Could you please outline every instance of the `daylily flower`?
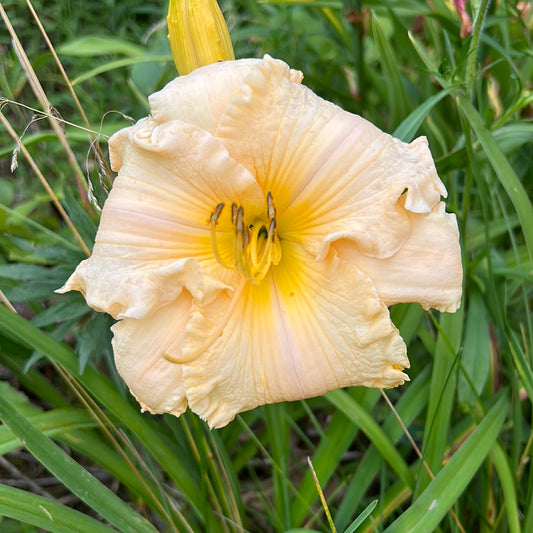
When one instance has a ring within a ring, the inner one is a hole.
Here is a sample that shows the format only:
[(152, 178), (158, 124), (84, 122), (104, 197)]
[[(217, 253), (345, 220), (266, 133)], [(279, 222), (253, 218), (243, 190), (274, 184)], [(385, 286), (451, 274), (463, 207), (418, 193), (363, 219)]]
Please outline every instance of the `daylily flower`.
[(425, 137), (406, 144), (386, 134), (362, 118), (321, 99), (300, 83), (303, 75), (278, 60), (268, 57), (210, 64), (172, 82), (150, 98), (152, 115), (115, 134), (110, 141), (111, 165), (118, 174), (103, 210), (92, 256), (80, 264), (60, 292), (80, 290), (91, 307), (115, 316), (113, 347), (118, 370), (145, 411), (180, 415), (188, 405), (214, 428), (227, 424), (238, 413), (263, 404), (313, 397), (346, 386), (394, 387), (409, 379), (402, 370), (409, 366), (404, 342), (390, 319), (387, 306), (400, 302), (415, 302), (447, 312), (454, 312), (460, 303), (462, 274), (456, 217), (446, 213), (440, 198), (447, 193), (436, 172)]

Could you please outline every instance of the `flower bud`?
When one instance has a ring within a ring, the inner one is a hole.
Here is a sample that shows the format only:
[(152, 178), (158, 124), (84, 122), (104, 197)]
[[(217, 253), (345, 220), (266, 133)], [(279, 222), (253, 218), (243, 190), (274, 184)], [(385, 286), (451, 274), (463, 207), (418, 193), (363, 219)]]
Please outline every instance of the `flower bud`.
[(234, 59), (234, 53), (228, 29), (216, 0), (170, 0), (167, 19), (171, 52), (177, 69), (180, 75), (185, 75), (197, 68), (215, 62)]

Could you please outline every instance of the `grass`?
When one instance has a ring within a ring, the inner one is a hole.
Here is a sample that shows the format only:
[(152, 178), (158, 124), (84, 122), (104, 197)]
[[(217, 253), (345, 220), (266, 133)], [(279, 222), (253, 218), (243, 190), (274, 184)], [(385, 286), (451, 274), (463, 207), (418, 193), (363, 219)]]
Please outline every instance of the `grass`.
[[(148, 113), (146, 97), (175, 76), (164, 25), (165, 6), (134, 0), (2, 3), (0, 90), (3, 126), (0, 130), (0, 363), (0, 528), (1, 532), (73, 531), (264, 532), (533, 532), (532, 408), (533, 288), (533, 103), (532, 8), (527, 15), (525, 4), (481, 0), (466, 4), (473, 23), (473, 34), (461, 39), (459, 18), (451, 2), (326, 0), (276, 1), (228, 0), (222, 4), (238, 57), (273, 55), (305, 73), (305, 82), (317, 93), (407, 141), (426, 134), (448, 194), (447, 209), (456, 213), (460, 225), (465, 275), (463, 306), (454, 316), (424, 311), (416, 304), (394, 306), (390, 312), (409, 348), (411, 382), (400, 389), (387, 391), (358, 388), (336, 391), (312, 400), (263, 407), (242, 414), (223, 430), (210, 431), (194, 414), (179, 417), (142, 415), (113, 368), (108, 316), (91, 311), (78, 294), (53, 294), (92, 246), (100, 209), (112, 180), (106, 161), (106, 137)], [(54, 46), (49, 49), (39, 23)]]

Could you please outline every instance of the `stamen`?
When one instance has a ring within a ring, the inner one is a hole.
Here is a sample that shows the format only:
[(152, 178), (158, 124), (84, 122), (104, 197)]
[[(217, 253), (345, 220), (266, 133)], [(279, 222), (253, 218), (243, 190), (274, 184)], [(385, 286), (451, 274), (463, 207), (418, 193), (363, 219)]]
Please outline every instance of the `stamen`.
[(219, 218), (224, 208), (224, 203), (219, 203), (216, 207), (214, 212), (210, 216), (210, 228), (211, 226), (210, 236), (211, 244), (213, 253), (216, 259), (220, 264), (226, 268), (232, 268), (235, 266), (232, 264), (228, 264), (222, 257), (219, 251), (217, 241), (216, 226)]
[(211, 214), (210, 219), (211, 224), (216, 224), (224, 207), (224, 203), (219, 203), (216, 207), (214, 212)]
[(270, 222), (268, 232), (268, 238), (273, 241), (274, 241), (276, 232), (276, 220), (274, 217)]
[(235, 223), (234, 254), (234, 261), (237, 267), (242, 274), (249, 279), (251, 279), (252, 275), (250, 271), (250, 266), (246, 256), (246, 251), (249, 241), (248, 229), (245, 226), (243, 218), (244, 214), (242, 206), (237, 209), (234, 225)]
[(273, 200), (271, 192), (269, 191), (267, 195), (267, 216), (269, 221), (275, 220), (276, 214), (276, 210), (273, 204)]
[(233, 203), (231, 207), (231, 223), (234, 229), (232, 251), (233, 259), (231, 265), (224, 261), (218, 248), (216, 226), (225, 204), (218, 204), (210, 217), (212, 249), (216, 259), (223, 266), (227, 268), (236, 268), (245, 277), (254, 284), (260, 283), (268, 272), (271, 265), (277, 265), (281, 258), (281, 244), (276, 237), (277, 233), (276, 211), (270, 191), (267, 195), (266, 221), (256, 220), (247, 225), (244, 218), (244, 208)]

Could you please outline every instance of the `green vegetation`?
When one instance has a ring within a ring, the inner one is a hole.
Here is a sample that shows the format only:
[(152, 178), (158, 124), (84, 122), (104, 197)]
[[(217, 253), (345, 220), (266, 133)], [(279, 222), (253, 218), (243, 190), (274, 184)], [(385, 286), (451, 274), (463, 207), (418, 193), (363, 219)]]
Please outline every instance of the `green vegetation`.
[[(0, 526), (2, 532), (243, 532), (376, 532), (533, 532), (533, 470), (531, 466), (533, 381), (533, 206), (533, 10), (532, 3), (478, 0), (466, 4), (473, 23), (472, 34), (461, 38), (461, 23), (452, 1), (227, 0), (222, 5), (238, 57), (259, 57), (267, 53), (304, 72), (306, 84), (319, 94), (408, 142), (418, 135), (427, 135), (441, 177), (448, 190), (447, 210), (457, 213), (461, 231), (465, 276), (463, 306), (455, 315), (425, 312), (417, 305), (397, 305), (390, 312), (409, 348), (411, 383), (388, 392), (359, 388), (336, 391), (314, 400), (262, 407), (243, 414), (224, 429), (211, 431), (191, 412), (179, 417), (142, 415), (113, 367), (109, 316), (89, 310), (80, 294), (54, 294), (92, 245), (101, 208), (112, 179), (107, 163), (107, 136), (147, 114), (147, 96), (176, 76), (166, 37), (166, 5), (135, 0), (34, 1), (32, 5), (53, 44), (81, 105), (79, 109), (29, 6), (23, 1), (3, 1), (0, 40), (0, 107), (4, 120), (0, 130), (0, 289), (5, 301), (0, 306)], [(20, 40), (21, 49), (15, 54), (7, 20)], [(323, 494), (331, 519), (321, 502), (313, 471)], [(15, 143), (11, 128), (24, 144)], [(48, 112), (62, 121), (48, 120)]]

